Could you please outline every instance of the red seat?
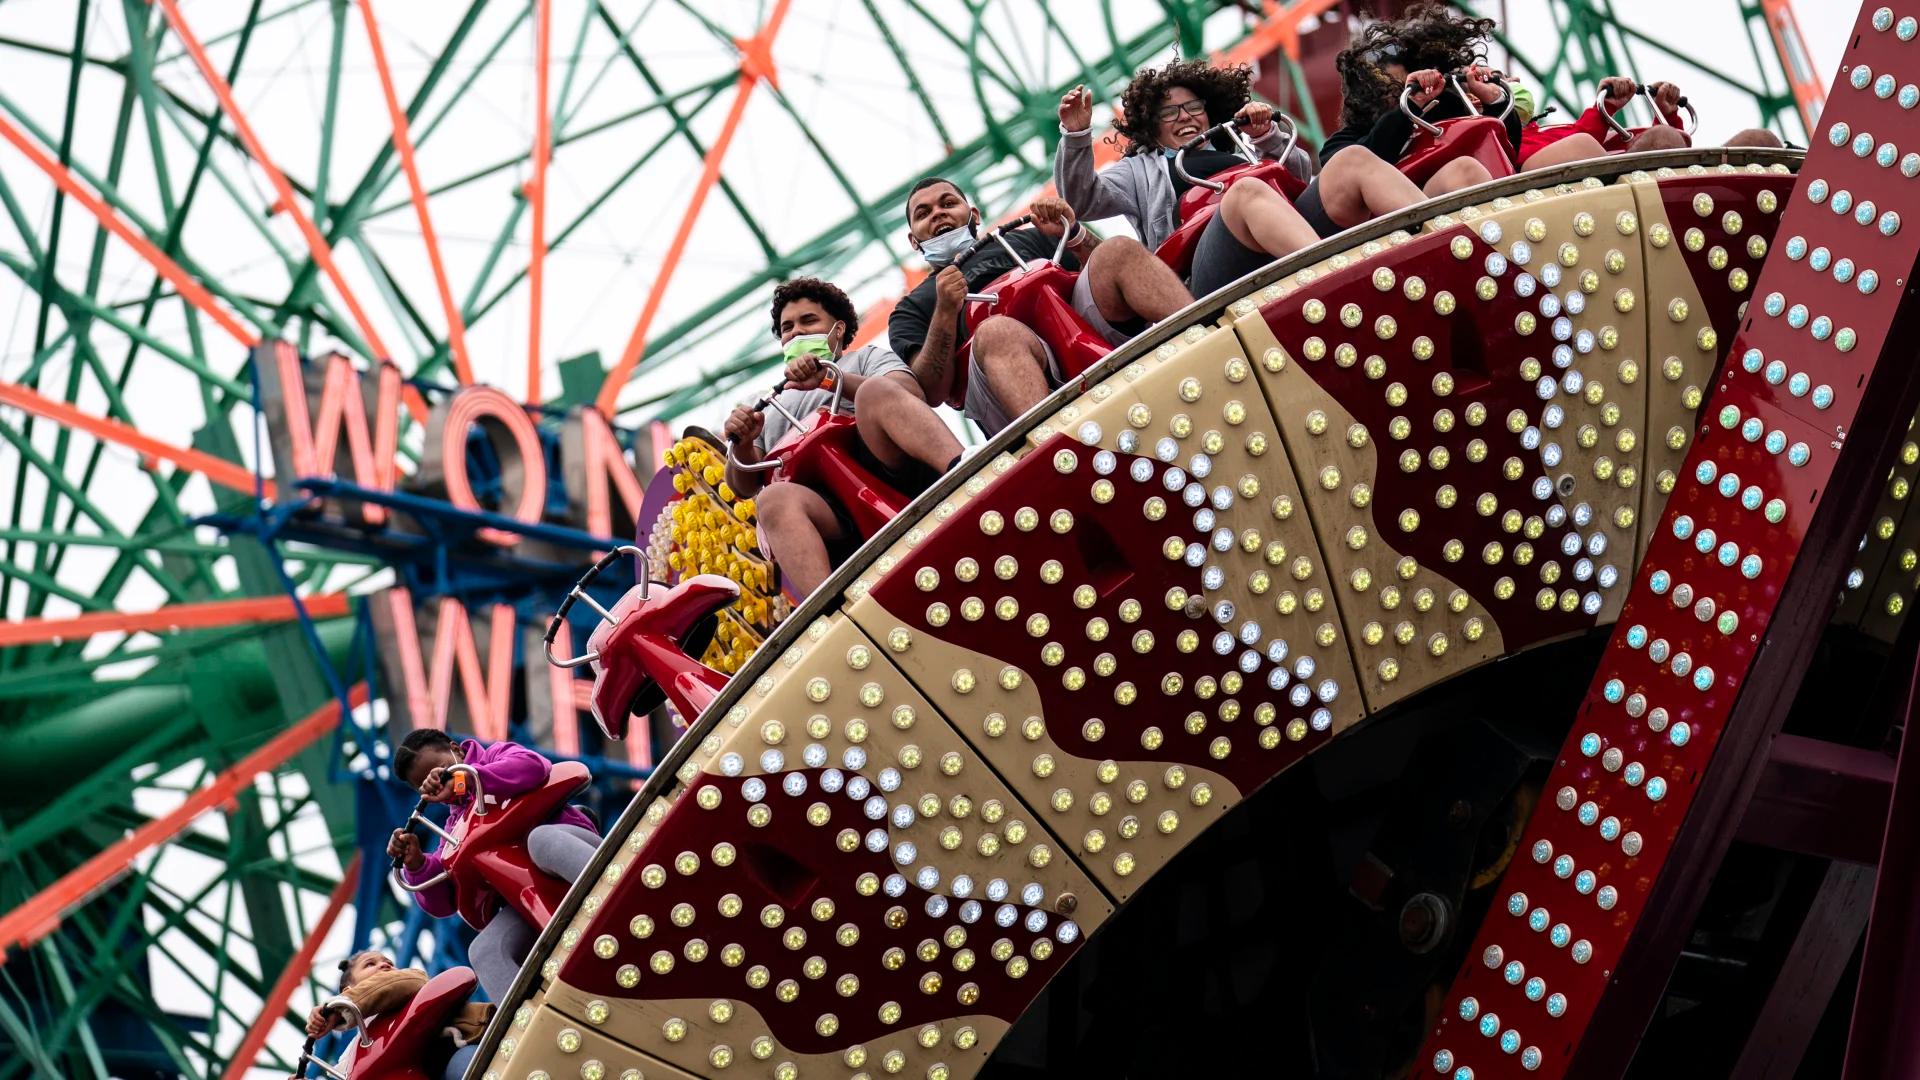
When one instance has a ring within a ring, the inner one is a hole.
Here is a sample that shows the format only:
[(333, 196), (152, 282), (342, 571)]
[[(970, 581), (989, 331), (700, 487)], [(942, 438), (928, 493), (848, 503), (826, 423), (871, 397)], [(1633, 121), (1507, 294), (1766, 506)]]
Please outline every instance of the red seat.
[(811, 487), (845, 510), (862, 538), (871, 536), (904, 509), (910, 498), (867, 467), (858, 457), (860, 443), (854, 415), (842, 413), (835, 414), (822, 407), (811, 426), (792, 431), (768, 452), (767, 458), (780, 460), (779, 478)]
[[(1080, 275), (1048, 260), (1034, 259), (999, 276), (981, 290), (981, 294), (997, 296), (996, 302), (975, 301), (969, 304), (968, 325), (976, 328), (993, 315), (1006, 316), (1030, 328), (1052, 351), (1065, 378), (1071, 379), (1090, 368), (1113, 348), (1072, 306), (1071, 297)], [(949, 404), (963, 405), (971, 353), (971, 335), (956, 357), (960, 369)]]
[(538, 930), (549, 922), (571, 884), (546, 873), (533, 864), (526, 847), (531, 830), (550, 821), (592, 778), (586, 766), (575, 761), (556, 762), (546, 782), (538, 788), (492, 803), (472, 806), (453, 835), (457, 845), (443, 860), (462, 920), (481, 929), (493, 918), (503, 900)]
[(659, 583), (633, 587), (610, 611), (614, 622), (601, 621), (588, 639), (589, 652), (596, 655), (591, 705), (593, 716), (608, 739), (626, 739), (630, 716), (646, 714), (668, 699), (690, 725), (725, 684), (727, 677), (703, 665), (699, 659), (714, 636), (720, 611), (739, 599), (740, 585), (720, 575), (699, 574), (670, 587)]
[(1508, 137), (1504, 122), (1492, 117), (1475, 116), (1438, 121), (1439, 135), (1418, 130), (1398, 163), (1399, 170), (1414, 184), (1424, 186), (1444, 165), (1461, 158), (1472, 158), (1481, 162), (1495, 179), (1513, 175), (1517, 169), (1514, 149)]
[[(1200, 236), (1217, 211), (1225, 191), (1217, 191), (1196, 183), (1181, 196), (1179, 207), (1181, 225), (1156, 249), (1156, 255), (1183, 279), (1191, 274), (1193, 260)], [(1263, 161), (1223, 171), (1211, 178), (1225, 188), (1244, 178), (1251, 177), (1267, 183), (1293, 203), (1304, 192), (1307, 185), (1278, 161)]]
[(474, 970), (457, 966), (432, 977), (402, 1010), (383, 1014), (368, 1022), (353, 1055), (350, 1080), (437, 1080), (437, 1073), (430, 1074), (423, 1064), (455, 1012), (467, 1002), (478, 982)]

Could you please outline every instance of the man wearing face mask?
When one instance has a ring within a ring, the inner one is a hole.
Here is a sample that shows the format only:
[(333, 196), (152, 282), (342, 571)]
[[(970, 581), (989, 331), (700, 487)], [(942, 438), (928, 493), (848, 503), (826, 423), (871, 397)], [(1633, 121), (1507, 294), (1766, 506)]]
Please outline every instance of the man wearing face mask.
[[(910, 364), (927, 401), (958, 406), (990, 437), (1065, 381), (1049, 346), (1027, 326), (1007, 316), (991, 316), (970, 329), (966, 321), (966, 295), (980, 290), (1016, 265), (1005, 249), (993, 241), (969, 258), (980, 236), (980, 216), (956, 183), (934, 176), (919, 181), (909, 192), (907, 211), (910, 242), (936, 270), (898, 303), (889, 320), (889, 344)], [(1004, 238), (1023, 261), (1050, 259), (1064, 234), (1069, 267), (1084, 265), (1071, 300), (1076, 313), (1114, 345), (1185, 307), (1193, 299), (1174, 273), (1137, 241), (1127, 237), (1102, 240), (1080, 226), (1064, 199), (1044, 197), (1029, 207), (1036, 224), (1006, 233)], [(964, 371), (956, 360), (971, 333), (971, 356)]]
[[(831, 405), (835, 388), (822, 360), (832, 360), (841, 371), (841, 407), (851, 406), (869, 466), (894, 479), (905, 490), (917, 490), (951, 467), (961, 455), (959, 440), (926, 402), (909, 366), (887, 348), (873, 344), (843, 352), (858, 326), (850, 298), (836, 286), (815, 278), (799, 278), (776, 288), (771, 306), (773, 330), (784, 346), (786, 387), (776, 400), (786, 411), (810, 424), (816, 411)], [(737, 494), (755, 499), (763, 551), (778, 567), (798, 598), (808, 596), (862, 540), (842, 507), (831, 504), (822, 494), (797, 483), (782, 481), (761, 486), (763, 474), (743, 473), (729, 464), (725, 479)], [(777, 410), (756, 411), (744, 405), (733, 410), (723, 429), (740, 463), (755, 464), (791, 433), (791, 423)]]

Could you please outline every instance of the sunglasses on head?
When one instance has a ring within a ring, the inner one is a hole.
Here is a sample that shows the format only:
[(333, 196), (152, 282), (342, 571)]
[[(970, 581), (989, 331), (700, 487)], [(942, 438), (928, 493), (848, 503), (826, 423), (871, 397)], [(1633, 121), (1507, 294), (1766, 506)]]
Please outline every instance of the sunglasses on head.
[(1368, 50), (1362, 54), (1362, 59), (1371, 66), (1377, 67), (1386, 63), (1401, 63), (1405, 52), (1400, 45), (1391, 41), (1375, 48)]
[(1183, 115), (1195, 117), (1203, 117), (1206, 112), (1206, 106), (1204, 101), (1196, 99), (1185, 103), (1163, 105), (1157, 112), (1158, 119), (1164, 122), (1176, 120)]

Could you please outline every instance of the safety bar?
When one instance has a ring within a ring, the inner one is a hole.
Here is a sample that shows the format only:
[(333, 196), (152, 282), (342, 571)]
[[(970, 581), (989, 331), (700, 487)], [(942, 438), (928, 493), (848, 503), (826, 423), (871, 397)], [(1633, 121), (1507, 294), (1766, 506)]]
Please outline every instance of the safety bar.
[[(1417, 88), (1416, 84), (1410, 81), (1404, 87), (1399, 102), (1401, 111), (1422, 131), (1431, 136), (1438, 136), (1441, 132), (1440, 127), (1412, 111), (1411, 99)], [(1485, 115), (1483, 106), (1465, 87), (1462, 81), (1465, 75), (1464, 69), (1446, 72), (1443, 78), (1474, 115)], [(1506, 106), (1496, 118), (1504, 123), (1515, 107), (1513, 90), (1502, 72), (1488, 70), (1488, 80), (1499, 84), (1506, 91)]]
[[(1678, 108), (1685, 110), (1690, 122), (1684, 126), (1673, 124), (1660, 107), (1654, 89), (1648, 85), (1636, 88), (1633, 98), (1645, 97), (1653, 118), (1652, 126), (1672, 126), (1690, 136), (1697, 130), (1698, 122), (1697, 112), (1687, 97), (1682, 96), (1677, 103)], [(1633, 131), (1620, 122), (1606, 106), (1608, 95), (1604, 88), (1598, 92), (1594, 107), (1606, 120), (1615, 133), (1626, 139), (1631, 139), (1634, 135)]]
[[(337, 1012), (342, 1014), (349, 1021), (348, 1028), (360, 1030), (359, 1046), (366, 1047), (373, 1045), (371, 1038), (366, 1032), (364, 1019), (358, 1007), (348, 998), (343, 995), (336, 995), (322, 1003), (319, 1008), (323, 1014)], [(302, 1080), (309, 1064), (315, 1065), (334, 1080), (349, 1080), (349, 1076), (334, 1065), (315, 1056), (313, 1052), (318, 1039), (310, 1036), (306, 1041), (295, 1063), (295, 1072), (290, 1076), (290, 1080)]]
[[(610, 551), (588, 569), (569, 592), (550, 621), (545, 637), (545, 653), (550, 664), (565, 669), (576, 668), (597, 659), (597, 651), (564, 660), (554, 656), (553, 647), (559, 629), (576, 600), (583, 601), (595, 610), (606, 623), (616, 622), (612, 614), (584, 591), (603, 572), (622, 557), (631, 555), (639, 558), (643, 564), (640, 585), (642, 602), (648, 598), (651, 581), (651, 559), (644, 550), (633, 545), (623, 545)], [(743, 466), (749, 471), (762, 471), (750, 466)], [(728, 454), (731, 460), (731, 442)], [(478, 792), (476, 773), (476, 800)]]
[[(1197, 186), (1216, 193), (1224, 192), (1225, 185), (1207, 178), (1196, 178), (1187, 173), (1184, 167), (1185, 154), (1208, 143), (1218, 134), (1227, 133), (1235, 144), (1235, 152), (1250, 164), (1256, 164), (1260, 159), (1259, 153), (1244, 133), (1245, 123), (1237, 117), (1209, 128), (1177, 148), (1173, 157), (1172, 166), (1177, 176), (1192, 186)], [(1286, 121), (1288, 136), (1287, 143), (1276, 159), (1283, 163), (1298, 144), (1298, 129), (1290, 115), (1275, 111), (1272, 122)]]
[[(989, 241), (997, 242), (1007, 253), (1017, 267), (1025, 262), (1004, 238), (1005, 233), (1032, 223), (1032, 214), (1024, 214), (989, 229), (970, 249), (955, 260), (955, 265), (961, 265), (987, 249)], [(1000, 299), (998, 292), (978, 293), (968, 292), (965, 297), (966, 301), (997, 305)]]

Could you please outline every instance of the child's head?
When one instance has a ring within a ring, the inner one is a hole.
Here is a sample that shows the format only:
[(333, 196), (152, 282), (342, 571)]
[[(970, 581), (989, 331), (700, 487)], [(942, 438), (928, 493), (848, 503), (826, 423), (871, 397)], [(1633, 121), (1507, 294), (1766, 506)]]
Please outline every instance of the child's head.
[(416, 791), (420, 791), (425, 778), (435, 769), (453, 765), (463, 760), (459, 748), (443, 730), (419, 728), (407, 733), (394, 756), (392, 765), (394, 776)]
[(342, 993), (355, 983), (369, 976), (394, 969), (395, 965), (386, 955), (376, 950), (369, 949), (356, 953), (338, 964), (341, 974), (339, 986)]

